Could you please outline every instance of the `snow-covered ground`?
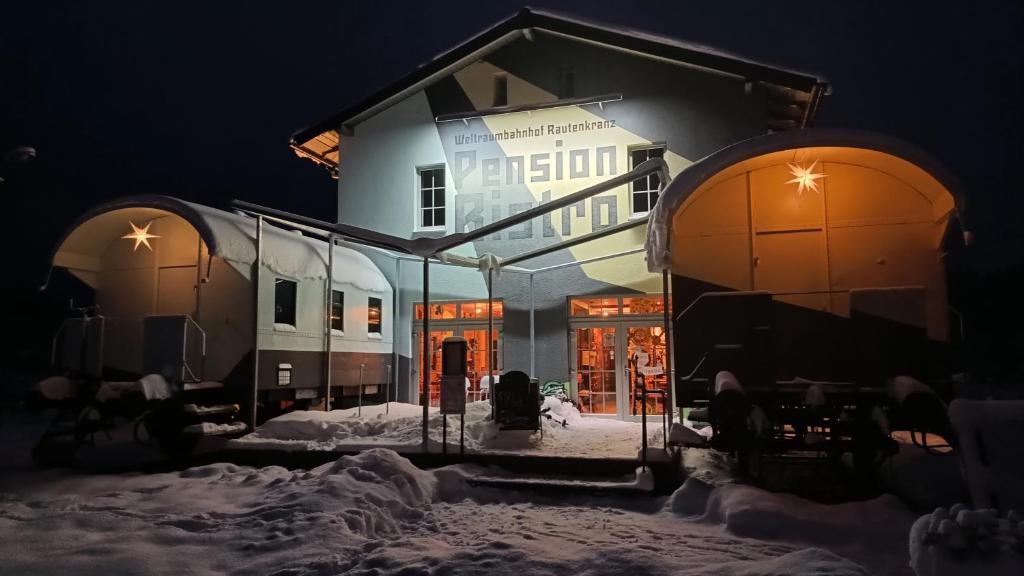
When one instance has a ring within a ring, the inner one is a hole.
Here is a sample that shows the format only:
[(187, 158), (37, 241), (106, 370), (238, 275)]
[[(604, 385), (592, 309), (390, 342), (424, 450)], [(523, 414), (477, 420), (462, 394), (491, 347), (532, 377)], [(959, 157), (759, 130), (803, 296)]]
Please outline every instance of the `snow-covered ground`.
[(550, 497), (469, 486), (464, 479), (480, 471), (465, 464), (431, 471), (418, 470), (394, 450), (372, 449), (308, 471), (215, 464), (173, 473), (147, 475), (73, 476), (50, 473), (0, 495), (0, 572), (19, 574), (489, 574), (638, 574), (831, 575), (908, 574), (906, 535), (914, 516), (889, 499), (837, 506), (823, 506), (738, 485), (714, 487), (693, 479), (670, 498), (573, 496)]
[[(420, 450), (422, 445), (422, 406), (392, 402), (388, 404), (363, 407), (360, 417), (356, 408), (329, 411), (295, 411), (267, 421), (252, 433), (229, 443), (236, 448), (349, 451), (373, 447), (386, 447), (400, 452), (411, 449)], [(543, 406), (550, 409), (551, 419), (544, 419), (543, 434), (526, 431), (500, 431), (489, 418), (491, 409), (487, 401), (468, 403), (465, 416), (465, 448), (469, 452), (513, 453), (558, 456), (614, 458), (636, 458), (642, 442), (641, 423), (598, 417), (583, 417), (572, 405), (549, 397)], [(429, 423), (430, 451), (440, 451), (443, 432), (443, 416), (435, 409), (431, 409)], [(663, 442), (661, 417), (648, 417), (648, 438), (651, 446), (661, 446)], [(451, 449), (457, 450), (459, 438), (459, 416), (448, 416), (448, 441)]]

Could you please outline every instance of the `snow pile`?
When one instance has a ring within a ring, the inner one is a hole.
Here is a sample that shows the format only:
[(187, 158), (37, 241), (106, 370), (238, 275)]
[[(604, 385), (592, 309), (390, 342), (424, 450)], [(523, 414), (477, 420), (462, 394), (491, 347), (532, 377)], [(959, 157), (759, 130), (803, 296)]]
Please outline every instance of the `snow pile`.
[[(357, 409), (323, 411), (295, 411), (267, 421), (251, 434), (231, 441), (230, 446), (235, 448), (262, 449), (352, 451), (368, 447), (387, 447), (398, 450), (419, 449), (422, 441), (422, 406), (392, 402), (386, 406), (364, 406), (360, 417)], [(503, 431), (490, 419), (491, 407), (488, 401), (467, 403), (465, 419), (465, 449), (473, 452), (529, 453), (558, 456), (635, 458), (641, 446), (641, 423), (603, 418), (583, 417), (571, 403), (563, 403), (553, 398), (547, 398), (543, 406), (549, 408), (552, 418), (542, 418), (543, 434), (530, 431)], [(435, 408), (431, 408), (428, 424), (431, 451), (440, 451), (443, 434), (443, 417)], [(449, 416), (447, 437), (450, 448), (457, 449), (459, 440), (459, 416)], [(650, 446), (656, 447), (662, 444), (661, 426), (652, 423), (648, 428)], [(659, 417), (648, 422), (660, 421)]]
[(921, 517), (913, 526), (910, 538), (911, 565), (919, 576), (972, 575), (995, 576), (1024, 574), (1024, 518), (1012, 511), (1000, 518), (995, 509), (971, 510), (960, 504), (955, 504), (950, 509), (938, 508), (931, 514)]
[(950, 417), (959, 441), (958, 449), (963, 462), (966, 480), (972, 503), (975, 507), (984, 508), (996, 506), (1006, 509), (1024, 510), (1024, 490), (1020, 490), (1024, 482), (1024, 401), (974, 401), (958, 399), (950, 404)]
[(54, 376), (43, 379), (36, 384), (36, 388), (44, 399), (52, 401), (58, 401), (70, 399), (77, 397), (78, 391), (77, 386), (69, 379), (63, 376)]
[(888, 494), (871, 500), (828, 505), (809, 501), (790, 494), (772, 493), (755, 487), (736, 484), (725, 484), (716, 487), (695, 478), (689, 478), (669, 499), (666, 509), (674, 515), (707, 523), (722, 524), (730, 533), (742, 537), (786, 542), (821, 547), (859, 561), (876, 573), (900, 573), (907, 562), (906, 537), (916, 517), (896, 498)]
[(355, 574), (394, 574), (463, 573), (499, 576), (586, 574), (665, 574), (757, 576), (780, 575), (867, 575), (866, 569), (832, 552), (781, 542), (765, 542), (731, 535), (711, 524), (683, 521), (674, 515), (639, 510), (645, 503), (636, 499), (562, 496), (550, 503), (525, 500), (523, 495), (505, 491), (472, 489), (462, 480), (474, 470), (458, 466), (423, 472), (389, 450), (371, 450), (307, 471), (290, 471), (281, 467), (251, 468), (219, 463), (171, 474), (104, 476), (50, 476), (46, 482), (21, 482), (15, 494), (0, 494), (0, 540), (4, 541), (3, 569), (13, 574)]
[[(911, 442), (910, 433), (903, 431), (892, 432), (892, 436), (897, 442), (898, 452), (886, 463), (879, 467), (878, 474), (879, 485), (919, 511), (933, 509), (938, 506), (948, 506), (963, 499), (964, 487), (957, 454), (950, 449), (926, 449)], [(940, 438), (929, 434), (929, 444), (944, 442)]]

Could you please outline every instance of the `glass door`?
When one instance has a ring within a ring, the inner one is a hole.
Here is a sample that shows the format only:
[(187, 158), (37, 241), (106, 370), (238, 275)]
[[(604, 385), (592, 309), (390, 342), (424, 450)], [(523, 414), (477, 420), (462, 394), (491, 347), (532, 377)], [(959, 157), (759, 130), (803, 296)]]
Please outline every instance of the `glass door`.
[[(488, 376), (491, 364), (487, 357), (487, 329), (471, 329), (463, 328), (460, 335), (467, 340), (468, 347), (467, 352), (467, 376), (470, 382), (467, 391), (467, 398), (469, 402), (488, 399), (490, 391), (481, 389), (481, 380)], [(499, 375), (501, 371), (499, 352), (499, 334), (498, 330), (492, 330), (491, 361), (494, 366), (495, 376)]]
[(617, 328), (613, 325), (595, 325), (572, 328), (572, 343), (574, 359), (574, 373), (581, 414), (606, 414), (613, 415), (618, 413), (617, 398)]
[(417, 355), (421, 358), (417, 363), (419, 370), (419, 392), (421, 405), (425, 398), (424, 389), (424, 374), (426, 374), (429, 382), (429, 405), (435, 407), (440, 405), (441, 360), (442, 343), (446, 337), (455, 336), (454, 330), (430, 330), (430, 347), (431, 351), (428, 369), (424, 369), (422, 360), (423, 338), (424, 331), (420, 328), (417, 340), (418, 344)]
[[(660, 324), (648, 324), (626, 324), (623, 329), (626, 334), (625, 345), (625, 365), (624, 374), (628, 387), (628, 412), (630, 416), (642, 416), (643, 396), (640, 391), (640, 385), (644, 385), (649, 390), (665, 390), (668, 385), (668, 378), (665, 369), (666, 352), (664, 326)], [(664, 413), (665, 404), (663, 395), (649, 394), (646, 401), (646, 410), (648, 415), (660, 415)]]

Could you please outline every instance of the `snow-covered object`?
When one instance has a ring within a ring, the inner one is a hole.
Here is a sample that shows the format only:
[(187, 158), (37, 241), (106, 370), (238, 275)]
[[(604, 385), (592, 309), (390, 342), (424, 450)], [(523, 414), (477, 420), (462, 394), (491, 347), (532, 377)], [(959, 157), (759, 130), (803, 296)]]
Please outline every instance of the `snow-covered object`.
[[(422, 406), (393, 402), (388, 405), (364, 406), (360, 417), (356, 408), (328, 411), (295, 411), (265, 422), (253, 432), (230, 442), (231, 447), (259, 449), (351, 451), (369, 447), (388, 447), (395, 450), (420, 450), (422, 445)], [(465, 418), (465, 449), (471, 452), (523, 453), (567, 456), (635, 458), (641, 444), (641, 423), (583, 416), (569, 403), (564, 403), (552, 398), (552, 419), (543, 418), (544, 434), (527, 431), (502, 431), (490, 420), (491, 408), (489, 401), (467, 402)], [(431, 451), (441, 451), (442, 417), (436, 408), (431, 408), (428, 426)], [(662, 442), (661, 417), (656, 415), (648, 420), (648, 441), (650, 446), (660, 446)], [(459, 417), (448, 416), (448, 442), (457, 447), (459, 439)]]
[(979, 576), (1016, 576), (1024, 573), (1024, 524), (1020, 523), (1018, 513), (1011, 511), (1001, 518), (995, 509), (970, 509), (961, 504), (957, 504), (948, 509), (938, 508), (932, 513), (919, 518), (913, 525), (910, 535), (911, 566), (918, 576), (944, 576), (948, 575)]
[(943, 453), (923, 448), (911, 442), (910, 433), (905, 431), (894, 431), (891, 436), (896, 442), (897, 451), (885, 465), (879, 467), (877, 473), (879, 485), (886, 491), (896, 495), (916, 509), (921, 510), (933, 509), (939, 506), (948, 506), (963, 498), (964, 484), (960, 469), (958, 455), (954, 452)]
[[(296, 279), (323, 279), (327, 277), (327, 242), (318, 238), (312, 238), (276, 227), (264, 221), (263, 228), (263, 239), (262, 264), (275, 274)], [(216, 255), (230, 262), (244, 266), (250, 266), (256, 259), (256, 219), (246, 217), (198, 204), (183, 202), (190, 208), (199, 214), (216, 239)], [(390, 291), (390, 284), (369, 258), (357, 251), (344, 246), (334, 246), (334, 279), (337, 284), (348, 284), (366, 291), (385, 293)]]
[(935, 392), (927, 385), (912, 377), (904, 375), (900, 375), (893, 378), (889, 383), (890, 395), (899, 405), (908, 397), (913, 394), (926, 394), (932, 396), (936, 396)]
[(172, 391), (166, 379), (161, 374), (149, 374), (133, 382), (103, 382), (96, 394), (96, 399), (101, 402), (105, 402), (117, 399), (130, 392), (138, 392), (147, 400), (163, 400), (171, 397)]
[(78, 391), (77, 386), (69, 379), (63, 376), (53, 376), (44, 379), (37, 383), (36, 387), (44, 399), (52, 401), (59, 401), (71, 399), (77, 397)]
[(1024, 510), (1024, 414), (1024, 401), (975, 401), (956, 399), (950, 406), (950, 418), (958, 439), (958, 448), (972, 504), (979, 509), (998, 506), (1003, 510)]
[(830, 505), (812, 502), (790, 494), (772, 493), (755, 487), (737, 484), (715, 485), (690, 477), (669, 499), (666, 510), (673, 514), (707, 523), (722, 524), (731, 533), (741, 537), (790, 542), (823, 547), (841, 555), (856, 556), (873, 574), (904, 573), (898, 567), (906, 565), (906, 548), (902, 546), (915, 517), (896, 497), (885, 495), (871, 500)]
[(805, 405), (813, 407), (820, 407), (826, 404), (825, 393), (821, 385), (813, 384), (807, 388), (805, 395), (804, 402)]
[(673, 422), (670, 428), (669, 443), (673, 445), (682, 446), (703, 446), (707, 445), (707, 438), (695, 429), (680, 422)]
[(220, 423), (204, 422), (193, 424), (184, 427), (182, 432), (186, 434), (200, 434), (206, 436), (236, 434), (246, 431), (247, 425), (243, 422)]
[(735, 375), (728, 371), (721, 371), (716, 374), (715, 381), (715, 387), (714, 392), (716, 396), (721, 393), (727, 391), (737, 392), (743, 394), (743, 389)]

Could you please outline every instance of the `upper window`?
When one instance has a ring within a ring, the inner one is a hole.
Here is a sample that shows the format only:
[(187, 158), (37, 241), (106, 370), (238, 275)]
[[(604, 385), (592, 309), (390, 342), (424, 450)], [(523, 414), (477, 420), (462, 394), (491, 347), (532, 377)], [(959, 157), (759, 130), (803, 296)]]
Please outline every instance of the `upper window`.
[(274, 323), (295, 326), (296, 320), (296, 306), (297, 284), (295, 281), (279, 278), (275, 279), (275, 300)]
[(508, 79), (506, 74), (496, 74), (494, 77), (494, 85), (492, 106), (496, 107), (508, 106)]
[(344, 332), (344, 292), (335, 290), (332, 290), (331, 299), (331, 306), (330, 329)]
[(382, 301), (380, 298), (370, 297), (368, 299), (368, 334), (382, 334)]
[(559, 97), (563, 99), (568, 98), (572, 98), (576, 96), (575, 89), (575, 73), (573, 67), (565, 67), (560, 70), (559, 77)]
[[(653, 209), (658, 199), (661, 182), (659, 174), (655, 173), (633, 181), (631, 195), (632, 215), (645, 214)], [(630, 151), (631, 170), (648, 160), (654, 158), (663, 158), (665, 150), (664, 146), (653, 146), (633, 149)]]
[(445, 214), (445, 171), (444, 167), (418, 168), (420, 201), (419, 208), (419, 228), (433, 228), (444, 227), (446, 223)]

